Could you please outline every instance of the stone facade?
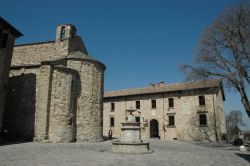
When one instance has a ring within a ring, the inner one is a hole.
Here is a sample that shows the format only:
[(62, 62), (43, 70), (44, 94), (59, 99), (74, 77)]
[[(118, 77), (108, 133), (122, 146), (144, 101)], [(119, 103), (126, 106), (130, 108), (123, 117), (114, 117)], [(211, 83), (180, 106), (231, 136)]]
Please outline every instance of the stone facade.
[(220, 140), (222, 134), (226, 132), (226, 128), (224, 110), (223, 106), (224, 96), (222, 85), (220, 80), (214, 79), (215, 80), (198, 81), (179, 84), (164, 84), (162, 83), (143, 88), (115, 91), (105, 92), (104, 99), (104, 127), (103, 134), (107, 136), (109, 129), (111, 128), (113, 132), (113, 136), (119, 138), (121, 130), (121, 122), (124, 122), (128, 115), (127, 111), (125, 110), (136, 109), (138, 110), (133, 114), (138, 117), (137, 121), (141, 122), (141, 135), (142, 139), (148, 139), (152, 137), (157, 137), (163, 140), (171, 140), (175, 139), (182, 140), (206, 140), (213, 141)]
[(103, 66), (90, 59), (83, 62), (73, 58), (69, 57), (66, 65), (78, 71), (79, 71), (79, 76), (81, 81), (85, 83), (80, 87), (78, 88), (79, 92), (77, 107), (78, 109), (76, 121), (77, 127), (77, 134), (76, 136), (77, 140), (81, 141), (102, 140), (103, 135), (102, 134), (103, 127), (102, 129), (103, 115), (103, 85), (104, 83)]
[[(103, 83), (105, 66), (98, 61), (90, 57), (80, 37), (76, 35), (76, 28), (72, 25), (69, 24), (57, 26), (56, 41), (35, 43), (19, 45), (14, 48), (12, 67), (10, 73), (10, 87), (8, 91), (7, 105), (6, 110), (8, 110), (4, 117), (4, 128), (9, 131), (7, 137), (18, 139), (29, 139), (34, 138), (34, 141), (41, 142), (58, 142), (91, 141), (102, 141), (102, 135)], [(11, 116), (15, 121), (10, 123)], [(17, 86), (19, 83), (20, 87)]]
[[(40, 42), (37, 43), (23, 44), (15, 46), (13, 52), (13, 58), (11, 64), (11, 66), (17, 66), (40, 65), (41, 62), (60, 58), (63, 58), (72, 53), (76, 51), (80, 51), (88, 55), (87, 51), (83, 42), (79, 36), (76, 36), (76, 28), (72, 25), (68, 24), (70, 25), (60, 25), (57, 27), (56, 34), (56, 40), (54, 41)], [(60, 40), (60, 32), (63, 26), (64, 28), (65, 26), (65, 33), (67, 33), (62, 40), (61, 38)], [(72, 31), (75, 33), (68, 33)]]
[(0, 18), (0, 132), (1, 134), (2, 124), (3, 114), (4, 112), (5, 100), (7, 92), (8, 82), (8, 78), (10, 67), (15, 39), (23, 35), (11, 25), (1, 17)]

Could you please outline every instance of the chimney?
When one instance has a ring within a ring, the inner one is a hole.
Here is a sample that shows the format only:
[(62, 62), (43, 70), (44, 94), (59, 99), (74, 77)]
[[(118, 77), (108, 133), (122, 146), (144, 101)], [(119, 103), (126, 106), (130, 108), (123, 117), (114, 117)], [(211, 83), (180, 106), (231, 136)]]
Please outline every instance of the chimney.
[(164, 87), (165, 83), (166, 82), (162, 81), (158, 83), (158, 86), (162, 87), (163, 85)]
[(156, 85), (154, 83), (150, 83), (150, 86), (154, 87)]

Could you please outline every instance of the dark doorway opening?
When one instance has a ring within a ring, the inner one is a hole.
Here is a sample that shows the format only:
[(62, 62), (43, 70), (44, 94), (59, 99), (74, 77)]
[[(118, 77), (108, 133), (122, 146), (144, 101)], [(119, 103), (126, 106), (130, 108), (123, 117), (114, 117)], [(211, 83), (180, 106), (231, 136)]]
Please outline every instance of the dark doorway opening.
[(159, 134), (158, 123), (158, 121), (154, 119), (150, 121), (150, 138), (159, 138)]

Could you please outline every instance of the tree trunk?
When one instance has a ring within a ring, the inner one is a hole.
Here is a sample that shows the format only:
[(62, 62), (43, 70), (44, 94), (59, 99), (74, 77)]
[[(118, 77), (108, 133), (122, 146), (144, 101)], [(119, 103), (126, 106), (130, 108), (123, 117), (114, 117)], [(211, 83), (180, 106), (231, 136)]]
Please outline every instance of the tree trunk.
[(245, 88), (241, 86), (240, 87), (239, 89), (241, 90), (239, 91), (241, 96), (241, 101), (249, 118), (250, 118), (250, 105), (247, 95), (245, 91)]

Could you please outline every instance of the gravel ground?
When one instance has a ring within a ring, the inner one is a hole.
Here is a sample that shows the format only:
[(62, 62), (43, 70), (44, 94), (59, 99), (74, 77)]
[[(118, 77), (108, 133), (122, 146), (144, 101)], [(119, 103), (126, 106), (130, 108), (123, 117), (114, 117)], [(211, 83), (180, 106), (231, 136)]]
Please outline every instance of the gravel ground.
[(206, 166), (250, 166), (250, 152), (240, 152), (238, 147), (233, 146), (221, 143), (210, 143), (171, 141), (149, 140), (151, 141), (150, 146), (155, 152), (151, 154), (142, 154), (138, 155), (126, 154), (115, 154), (110, 151), (112, 145), (111, 141), (107, 141), (98, 143), (78, 143), (56, 144), (23, 143), (6, 145), (0, 146), (0, 166), (117, 166), (115, 165), (124, 166), (142, 166), (146, 165), (153, 166)]

